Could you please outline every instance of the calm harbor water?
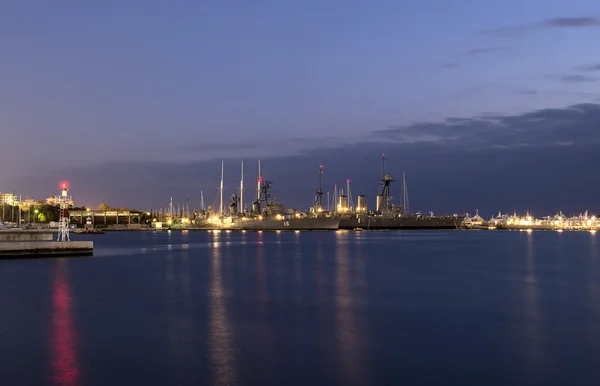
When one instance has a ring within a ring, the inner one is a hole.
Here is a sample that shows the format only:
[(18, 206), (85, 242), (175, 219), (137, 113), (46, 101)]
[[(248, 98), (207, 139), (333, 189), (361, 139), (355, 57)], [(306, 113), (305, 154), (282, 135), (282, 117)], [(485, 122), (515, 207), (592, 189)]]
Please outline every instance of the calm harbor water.
[(600, 235), (587, 232), (534, 232), (502, 231), (227, 233), (165, 231), (74, 236), (78, 239), (94, 239), (96, 250), (94, 258), (0, 260), (0, 378), (5, 385), (422, 385), (597, 385), (600, 380)]

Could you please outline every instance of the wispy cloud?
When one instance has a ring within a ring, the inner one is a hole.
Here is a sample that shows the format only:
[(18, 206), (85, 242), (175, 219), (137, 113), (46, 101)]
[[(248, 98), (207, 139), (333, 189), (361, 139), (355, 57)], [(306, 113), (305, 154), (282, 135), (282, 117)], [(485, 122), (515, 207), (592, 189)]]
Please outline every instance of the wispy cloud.
[(526, 95), (534, 95), (539, 94), (539, 92), (535, 90), (528, 89), (526, 90), (521, 90), (520, 89), (519, 94)]
[(600, 64), (595, 64), (587, 66), (586, 66), (581, 69), (584, 71), (600, 71)]
[(521, 36), (530, 31), (536, 29), (565, 28), (575, 28), (600, 27), (600, 18), (596, 17), (557, 17), (529, 24), (508, 26), (484, 30), (479, 31), (476, 33), (483, 35), (488, 35), (496, 37), (505, 38)]
[(458, 67), (460, 65), (457, 63), (453, 62), (451, 63), (447, 63), (443, 65), (442, 66), (442, 67), (447, 69), (454, 68)]
[(296, 137), (260, 138), (262, 139), (244, 138), (238, 138), (238, 141), (208, 142), (190, 142), (180, 145), (173, 149), (180, 154), (196, 155), (196, 158), (207, 158), (222, 156), (228, 157), (235, 156), (256, 156), (260, 157), (261, 154), (278, 155), (289, 155), (298, 154), (312, 148), (321, 148), (331, 146), (332, 144), (342, 146), (347, 142), (348, 139), (330, 136), (325, 136), (316, 138)]
[(553, 28), (560, 28), (583, 27), (587, 27), (600, 26), (600, 18), (596, 17), (557, 17), (559, 18), (554, 18), (543, 21), (539, 24), (540, 27)]
[(599, 80), (596, 78), (577, 74), (573, 74), (571, 75), (566, 75), (561, 77), (560, 79), (564, 82), (593, 82)]
[(468, 56), (478, 55), (495, 52), (500, 51), (504, 51), (508, 48), (506, 47), (491, 47), (487, 48), (481, 48), (471, 49), (463, 52), (462, 54)]

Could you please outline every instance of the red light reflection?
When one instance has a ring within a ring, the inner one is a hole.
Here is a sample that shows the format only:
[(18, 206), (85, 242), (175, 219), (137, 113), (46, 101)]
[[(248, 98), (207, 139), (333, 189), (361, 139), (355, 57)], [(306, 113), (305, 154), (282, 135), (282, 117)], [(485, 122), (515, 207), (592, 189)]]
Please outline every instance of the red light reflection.
[(52, 343), (53, 359), (52, 364), (54, 372), (54, 384), (62, 386), (79, 384), (80, 372), (77, 361), (76, 352), (76, 335), (72, 321), (71, 310), (71, 298), (65, 261), (60, 259), (57, 263), (56, 277), (53, 286), (53, 310)]

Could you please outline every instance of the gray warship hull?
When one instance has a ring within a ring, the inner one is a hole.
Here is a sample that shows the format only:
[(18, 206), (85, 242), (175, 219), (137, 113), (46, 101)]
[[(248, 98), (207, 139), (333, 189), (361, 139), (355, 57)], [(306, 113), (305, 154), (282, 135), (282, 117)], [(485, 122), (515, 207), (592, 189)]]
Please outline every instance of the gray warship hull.
[(316, 231), (335, 230), (339, 229), (340, 219), (336, 218), (296, 218), (292, 219), (284, 219), (280, 220), (276, 219), (262, 219), (264, 220), (252, 219), (236, 220), (231, 225), (227, 225), (224, 229), (239, 230), (266, 231)]
[(463, 218), (451, 216), (419, 216), (403, 215), (399, 217), (386, 217), (374, 215), (365, 215), (356, 217), (342, 218), (339, 225), (340, 229), (370, 229), (374, 230), (397, 229), (457, 229), (465, 228)]

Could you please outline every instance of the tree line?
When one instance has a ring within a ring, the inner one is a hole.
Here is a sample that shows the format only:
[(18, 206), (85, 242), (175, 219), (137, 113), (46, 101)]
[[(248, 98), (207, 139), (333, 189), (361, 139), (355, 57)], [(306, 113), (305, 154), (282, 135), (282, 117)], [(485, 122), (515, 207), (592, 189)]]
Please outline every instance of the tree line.
[(54, 221), (58, 221), (60, 214), (60, 209), (58, 206), (50, 205), (43, 203), (36, 203), (38, 204), (30, 205), (28, 209), (21, 209), (19, 206), (6, 204), (0, 205), (0, 221), (7, 222), (11, 222), (15, 223), (19, 221), (19, 215), (23, 222), (27, 222), (32, 223), (36, 222), (43, 223)]

